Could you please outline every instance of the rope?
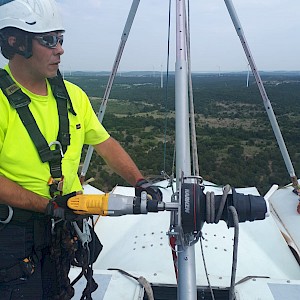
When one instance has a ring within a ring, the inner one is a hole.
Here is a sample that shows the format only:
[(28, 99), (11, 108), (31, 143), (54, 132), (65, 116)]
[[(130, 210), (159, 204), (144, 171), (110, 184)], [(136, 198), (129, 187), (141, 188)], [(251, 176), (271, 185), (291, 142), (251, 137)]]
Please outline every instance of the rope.
[(118, 271), (122, 274), (134, 279), (139, 282), (141, 286), (143, 286), (147, 295), (148, 299), (149, 300), (154, 300), (153, 290), (152, 289), (151, 285), (143, 276), (137, 277), (136, 277), (129, 273), (121, 269), (115, 268), (110, 268), (107, 270), (113, 270)]
[(71, 285), (68, 275), (70, 268), (70, 262), (74, 257), (76, 249), (75, 244), (70, 226), (67, 222), (60, 223), (55, 226), (55, 232), (52, 236), (51, 257), (54, 261), (56, 269), (56, 276), (57, 295), (55, 295), (54, 300), (68, 300), (72, 298), (75, 294), (74, 289)]
[(80, 300), (92, 300), (91, 293), (92, 293), (98, 288), (98, 284), (95, 281), (93, 277), (93, 271), (91, 267), (88, 266), (90, 265), (86, 265), (83, 269), (83, 273), (87, 281), (87, 284), (82, 294), (82, 298), (81, 296)]
[[(89, 260), (90, 262), (89, 255), (89, 248), (87, 247), (88, 255), (84, 256), (84, 261), (81, 261), (81, 265), (79, 262), (77, 265), (78, 267), (82, 267), (82, 270), (76, 278), (72, 281), (71, 285), (73, 286), (83, 277), (81, 276), (85, 276), (87, 283), (85, 288), (80, 299), (81, 300), (92, 300), (91, 294), (98, 288), (98, 284), (96, 282), (93, 277), (93, 272), (92, 265), (89, 265)], [(76, 264), (73, 260), (72, 264), (76, 266)]]
[[(91, 294), (98, 288), (98, 284), (96, 282), (93, 277), (93, 264), (97, 258), (102, 249), (102, 245), (97, 245), (96, 241), (97, 237), (94, 231), (94, 224), (93, 217), (91, 217), (92, 222), (92, 226), (88, 226), (92, 239), (92, 240), (86, 244), (79, 238), (78, 241), (77, 250), (75, 254), (74, 259), (70, 262), (74, 266), (80, 267), (83, 269), (80, 273), (71, 283), (72, 287), (84, 276), (87, 282), (84, 290), (80, 299), (81, 300), (92, 300)], [(84, 226), (82, 223), (82, 230), (83, 230)], [(81, 230), (80, 226), (79, 229)], [(78, 235), (78, 231), (77, 232)]]
[[(220, 219), (224, 209), (227, 197), (231, 189), (229, 185), (226, 185), (223, 190), (223, 194), (220, 202), (217, 214), (215, 214), (216, 209), (215, 204), (214, 192), (206, 192), (206, 223), (213, 223), (217, 224)], [(232, 270), (231, 279), (231, 283), (229, 291), (229, 300), (234, 300), (235, 298), (234, 292), (236, 276), (237, 266), (238, 241), (239, 235), (239, 221), (238, 214), (234, 206), (229, 206), (228, 209), (232, 215), (233, 219), (234, 227), (234, 236), (233, 255)], [(201, 247), (204, 265), (205, 270), (207, 277), (208, 282), (212, 295), (212, 299), (214, 299), (213, 293), (210, 284), (206, 268), (204, 256), (203, 251), (202, 240), (200, 240)]]
[(193, 95), (192, 76), (191, 66), (190, 33), (190, 1), (188, 0), (188, 15), (187, 20), (185, 25), (187, 34), (186, 35), (187, 52), (188, 72), (188, 79), (189, 85), (188, 85), (190, 112), (190, 125), (191, 133), (192, 153), (192, 157), (193, 175), (196, 176), (200, 176), (198, 157), (197, 145), (196, 134), (195, 115), (194, 108), (194, 99)]
[[(75, 292), (73, 285), (84, 275), (87, 281), (87, 283), (80, 300), (92, 300), (91, 294), (98, 288), (98, 284), (94, 281), (92, 266), (90, 263), (90, 252), (88, 246), (80, 251), (78, 255), (78, 240), (74, 228), (70, 222), (60, 222), (55, 226), (55, 231), (52, 235), (51, 256), (54, 262), (56, 270), (56, 281), (57, 293), (53, 299), (56, 300), (69, 300), (74, 296)], [(82, 267), (81, 273), (71, 283), (68, 276), (71, 264), (75, 266)]]
[(223, 197), (222, 195), (221, 201), (218, 212), (216, 217), (215, 222), (218, 223), (221, 217), (222, 213), (223, 212), (227, 197), (227, 196), (229, 193), (231, 189), (230, 185), (226, 185), (223, 190)]
[(227, 197), (231, 189), (230, 185), (226, 185), (223, 189), (223, 193), (220, 204), (219, 205), (218, 211), (216, 217), (215, 215), (215, 211), (216, 211), (215, 207), (215, 203), (214, 192), (207, 192), (206, 195), (206, 222), (209, 223), (213, 223), (217, 224), (219, 222), (223, 212)]
[(237, 260), (238, 246), (239, 226), (239, 221), (237, 212), (234, 206), (229, 206), (229, 208), (228, 208), (232, 215), (234, 223), (234, 227), (235, 231), (234, 236), (234, 243), (233, 260), (232, 267), (231, 284), (229, 294), (229, 300), (234, 300), (235, 298), (234, 292), (236, 275), (237, 265)]
[[(165, 105), (164, 103), (165, 112), (167, 112), (168, 91), (169, 85), (169, 73), (170, 53), (170, 39), (171, 19), (171, 0), (169, 0), (169, 4), (168, 21), (168, 31), (167, 50), (167, 70), (166, 79), (165, 98)], [(164, 155), (163, 162), (163, 170), (166, 171), (166, 153), (167, 133), (167, 122), (168, 124), (167, 115), (165, 118), (164, 138), (164, 152), (163, 157)]]
[(203, 263), (206, 276), (207, 281), (210, 291), (212, 299), (212, 300), (216, 300), (215, 299), (212, 287), (209, 279), (206, 263), (204, 255), (204, 253), (202, 239), (201, 237), (200, 241), (201, 251)]

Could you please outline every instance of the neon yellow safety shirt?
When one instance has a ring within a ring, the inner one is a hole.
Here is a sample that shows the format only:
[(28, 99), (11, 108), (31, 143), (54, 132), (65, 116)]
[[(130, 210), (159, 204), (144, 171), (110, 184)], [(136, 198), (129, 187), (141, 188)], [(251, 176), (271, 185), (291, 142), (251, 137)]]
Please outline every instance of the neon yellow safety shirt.
[[(47, 183), (50, 177), (49, 162), (43, 163), (40, 159), (39, 155), (26, 129), (20, 119), (16, 110), (12, 108), (7, 99), (0, 89), (0, 175), (12, 180), (26, 189), (50, 199), (49, 190)], [(82, 190), (77, 173), (80, 161), (82, 148), (84, 144), (95, 145), (105, 141), (109, 138), (109, 134), (100, 123), (92, 108), (88, 98), (84, 91), (77, 86), (65, 80), (65, 84), (73, 105), (76, 116), (69, 112), (70, 131), (71, 141), (62, 160), (62, 173), (64, 177), (63, 193), (66, 194), (74, 191), (78, 191)], [(34, 94), (17, 83), (25, 94), (29, 96), (31, 100), (29, 107), (41, 132), (49, 144), (50, 142), (56, 141), (59, 127), (58, 114), (56, 101), (52, 93), (50, 85), (47, 80), (47, 84), (48, 96), (42, 96)], [(5, 65), (5, 69), (11, 75), (9, 67)]]

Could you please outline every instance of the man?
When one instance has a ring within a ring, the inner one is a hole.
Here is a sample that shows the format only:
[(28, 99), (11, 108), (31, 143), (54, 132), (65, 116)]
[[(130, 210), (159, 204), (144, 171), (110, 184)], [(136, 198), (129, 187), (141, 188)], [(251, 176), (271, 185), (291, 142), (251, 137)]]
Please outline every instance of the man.
[[(69, 220), (74, 221), (78, 217), (66, 206), (66, 201), (82, 189), (77, 174), (83, 144), (93, 145), (96, 151), (114, 171), (124, 178), (129, 184), (146, 190), (158, 199), (162, 196), (159, 191), (144, 185), (145, 181), (141, 173), (135, 164), (119, 143), (110, 136), (100, 123), (93, 111), (86, 95), (80, 88), (68, 82), (63, 85), (50, 80), (57, 75), (61, 56), (64, 52), (62, 47), (64, 29), (54, 0), (5, 0), (0, 2), (0, 26), (1, 52), (9, 61), (2, 76), (2, 85), (0, 93), (0, 207), (0, 275), (0, 299), (71, 299), (72, 293), (67, 291), (71, 286), (60, 284), (62, 270), (53, 260), (53, 244), (55, 229), (51, 232), (51, 222), (60, 223), (66, 232), (71, 232)], [(62, 288), (58, 289), (57, 284), (64, 288), (66, 294), (62, 295)], [(70, 233), (69, 241), (74, 242)], [(59, 90), (56, 95), (55, 88)]]

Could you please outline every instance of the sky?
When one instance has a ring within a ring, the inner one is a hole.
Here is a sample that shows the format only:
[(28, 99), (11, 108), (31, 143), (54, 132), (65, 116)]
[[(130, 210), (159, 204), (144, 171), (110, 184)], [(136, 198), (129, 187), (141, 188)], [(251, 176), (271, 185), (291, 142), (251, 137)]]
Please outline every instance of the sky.
[[(65, 26), (64, 53), (62, 57), (61, 69), (68, 71), (110, 71), (115, 58), (124, 26), (133, 0), (56, 0), (61, 10)], [(266, 71), (281, 70), (300, 70), (300, 0), (233, 0), (233, 2), (258, 70)], [(247, 71), (248, 63), (224, 2), (220, 0), (190, 0), (191, 48), (191, 57), (192, 71), (198, 72)], [(169, 0), (141, 0), (122, 58), (119, 68), (119, 72), (143, 70), (154, 71), (166, 70), (167, 62), (167, 48), (168, 12)], [(176, 1), (172, 0), (172, 22), (171, 26), (170, 69), (174, 71), (175, 61), (175, 9)], [(6, 61), (1, 57), (1, 65)]]

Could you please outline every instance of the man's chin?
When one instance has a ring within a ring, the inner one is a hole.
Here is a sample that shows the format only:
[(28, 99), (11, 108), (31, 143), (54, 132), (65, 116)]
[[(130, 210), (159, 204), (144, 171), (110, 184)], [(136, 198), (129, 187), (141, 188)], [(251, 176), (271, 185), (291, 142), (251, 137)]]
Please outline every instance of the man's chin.
[(58, 70), (59, 70), (58, 65), (54, 71), (54, 69), (48, 72), (48, 74), (47, 78), (52, 78), (56, 76), (57, 76)]

